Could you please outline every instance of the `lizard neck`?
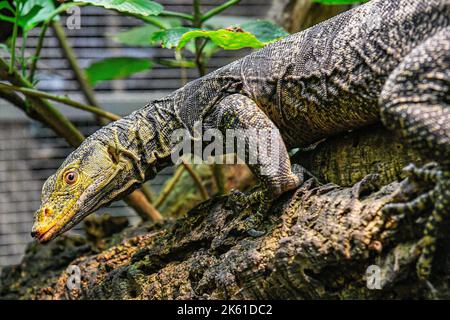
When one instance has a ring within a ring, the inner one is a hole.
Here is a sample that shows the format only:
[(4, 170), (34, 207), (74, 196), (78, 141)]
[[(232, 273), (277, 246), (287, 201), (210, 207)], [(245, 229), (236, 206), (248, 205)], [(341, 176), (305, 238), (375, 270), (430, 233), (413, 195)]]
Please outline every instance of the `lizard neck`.
[(170, 97), (151, 102), (147, 107), (141, 109), (137, 118), (139, 123), (138, 134), (142, 137), (148, 137), (145, 141), (141, 138), (142, 144), (142, 149), (141, 158), (146, 172), (147, 180), (152, 178), (161, 170), (173, 164), (171, 160), (171, 154), (173, 147), (172, 135), (174, 131), (183, 128), (182, 124), (174, 109), (175, 103), (174, 99)]
[(171, 152), (172, 148), (171, 141), (171, 136), (174, 130), (181, 128), (181, 124), (173, 110), (173, 100), (169, 98), (153, 101), (143, 108), (116, 122), (113, 126), (117, 133), (119, 146), (132, 161), (135, 172), (141, 183), (154, 177), (160, 171), (164, 168), (171, 165)]
[(240, 91), (242, 87), (242, 82), (239, 76), (235, 76), (235, 69), (238, 68), (238, 63), (234, 63), (230, 71), (230, 66), (218, 70), (206, 76), (191, 82), (170, 95), (158, 100), (154, 100), (145, 107), (136, 111), (113, 124), (110, 129), (114, 130), (113, 134), (118, 136), (118, 142), (119, 146), (133, 162), (136, 177), (142, 182), (152, 178), (162, 169), (173, 164), (171, 156), (176, 144), (180, 142), (174, 138), (176, 130), (183, 130), (189, 133), (190, 138), (194, 137), (198, 128), (197, 124), (203, 122), (210, 112), (214, 109), (218, 102), (226, 96)]

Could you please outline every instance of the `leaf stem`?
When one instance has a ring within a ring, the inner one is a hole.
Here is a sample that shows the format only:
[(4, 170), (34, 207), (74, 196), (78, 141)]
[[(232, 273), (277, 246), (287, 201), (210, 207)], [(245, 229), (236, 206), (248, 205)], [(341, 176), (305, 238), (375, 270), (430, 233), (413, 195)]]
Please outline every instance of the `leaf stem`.
[(29, 80), (32, 84), (34, 80), (34, 76), (37, 69), (37, 65), (43, 45), (45, 38), (46, 32), (48, 28), (48, 24), (44, 23), (41, 27), (41, 28), (36, 49), (35, 54), (32, 58), (32, 62), (30, 67)]
[[(89, 84), (86, 77), (84, 70), (81, 69), (78, 63), (76, 55), (73, 49), (70, 45), (66, 35), (62, 26), (58, 21), (52, 21), (51, 25), (55, 35), (59, 43), (61, 50), (68, 62), (73, 72), (87, 103), (100, 109), (100, 106), (97, 100), (96, 100), (94, 92), (92, 88)], [(101, 123), (104, 125), (105, 123)]]
[[(196, 37), (195, 42), (195, 60), (199, 73), (200, 76), (204, 76), (206, 73), (205, 67), (202, 60), (202, 50), (204, 46), (202, 46), (202, 39)], [(202, 27), (202, 23), (201, 19), (202, 15), (200, 7), (200, 0), (194, 0), (193, 3), (193, 16), (194, 18), (193, 23), (193, 27), (196, 28), (201, 29)]]
[(78, 3), (71, 2), (61, 5), (55, 9), (49, 17), (43, 22), (39, 36), (35, 54), (33, 58), (32, 63), (30, 67), (30, 73), (29, 78), (30, 82), (33, 82), (35, 73), (37, 69), (37, 65), (43, 45), (45, 38), (46, 32), (50, 24), (55, 17), (61, 13), (72, 7), (77, 6), (83, 7), (87, 5), (87, 3)]
[(13, 28), (12, 40), (11, 45), (11, 59), (9, 69), (9, 74), (13, 73), (15, 64), (15, 58), (16, 60), (15, 54), (16, 44), (18, 32), (18, 26), (21, 9), (20, 3), (16, 3), (15, 14), (15, 20)]
[(20, 62), (21, 66), (22, 76), (26, 77), (26, 63), (25, 54), (26, 44), (28, 33), (27, 31), (23, 30), (22, 35), (21, 53)]
[(171, 17), (175, 17), (184, 19), (189, 21), (193, 21), (194, 19), (194, 17), (192, 15), (184, 13), (178, 12), (168, 11), (164, 10), (158, 15), (160, 16)]
[(154, 59), (153, 61), (158, 64), (163, 66), (179, 68), (179, 67), (184, 68), (194, 68), (196, 67), (196, 63), (194, 61), (188, 60), (184, 60), (164, 59)]
[(204, 22), (223, 11), (232, 6), (240, 2), (240, 0), (230, 0), (221, 5), (214, 8), (208, 11), (204, 14), (202, 15), (201, 20), (203, 22)]
[(201, 28), (202, 24), (201, 18), (202, 16), (200, 5), (200, 0), (193, 0), (193, 27), (196, 28)]
[(196, 186), (200, 193), (203, 200), (209, 199), (208, 198), (208, 194), (206, 190), (201, 181), (201, 179), (197, 173), (194, 170), (191, 165), (190, 165), (183, 160), (182, 159), (182, 164), (191, 176)]
[(185, 169), (184, 166), (180, 165), (181, 166), (178, 166), (174, 174), (171, 178), (170, 181), (161, 192), (156, 200), (154, 204), (156, 208), (159, 208), (164, 201), (166, 200), (168, 196), (173, 190), (175, 186), (181, 177)]
[(135, 15), (131, 15), (134, 17), (144, 21), (147, 23), (151, 24), (164, 30), (168, 29), (167, 28), (165, 24), (164, 24), (156, 18), (152, 16), (147, 16)]
[[(57, 134), (65, 139), (71, 146), (78, 146), (83, 141), (84, 137), (71, 122), (46, 100), (39, 97), (33, 97), (29, 99), (31, 103), (31, 108), (34, 110), (26, 110), (30, 112), (34, 111), (39, 116), (39, 120), (47, 125), (54, 130)], [(8, 73), (8, 65), (6, 61), (0, 57), (0, 79), (8, 81), (14, 85), (23, 88), (32, 88), (32, 84), (15, 71), (14, 69), (12, 73)]]

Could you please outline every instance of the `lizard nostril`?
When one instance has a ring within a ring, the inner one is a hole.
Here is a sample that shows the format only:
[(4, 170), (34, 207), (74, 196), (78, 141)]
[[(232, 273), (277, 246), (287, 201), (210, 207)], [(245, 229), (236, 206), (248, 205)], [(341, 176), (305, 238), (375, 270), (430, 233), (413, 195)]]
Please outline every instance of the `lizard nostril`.
[(37, 235), (37, 231), (31, 231), (31, 237), (35, 238)]
[(48, 208), (45, 208), (44, 210), (44, 214), (45, 216), (49, 216), (53, 213), (52, 209)]

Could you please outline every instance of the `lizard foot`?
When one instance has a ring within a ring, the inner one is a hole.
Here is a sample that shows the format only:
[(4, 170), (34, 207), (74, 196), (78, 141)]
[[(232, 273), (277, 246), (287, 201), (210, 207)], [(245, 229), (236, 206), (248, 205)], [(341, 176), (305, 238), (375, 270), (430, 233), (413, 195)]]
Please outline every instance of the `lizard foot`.
[(377, 190), (379, 190), (380, 186), (380, 175), (378, 174), (368, 174), (361, 180), (353, 186), (352, 191), (353, 196), (358, 199), (363, 199), (364, 195), (369, 194)]
[(318, 181), (320, 180), (311, 172), (302, 166), (296, 163), (294, 163), (291, 165), (291, 169), (292, 173), (298, 178), (298, 181), (302, 182), (297, 185), (299, 186), (305, 181), (311, 178), (313, 178), (317, 183), (322, 184)]
[(437, 241), (440, 236), (440, 228), (444, 218), (450, 214), (450, 170), (440, 170), (435, 163), (429, 163), (422, 168), (418, 168), (413, 165), (409, 165), (405, 169), (409, 179), (419, 182), (434, 183), (434, 188), (411, 201), (404, 203), (395, 203), (386, 205), (382, 211), (389, 214), (406, 214), (410, 215), (422, 212), (428, 209), (432, 209), (432, 213), (428, 218), (425, 225), (423, 236), (418, 245), (421, 250), (421, 254), (417, 263), (417, 273), (419, 277), (424, 280), (428, 279), (431, 273), (433, 259), (436, 248)]
[(252, 205), (258, 203), (257, 212), (245, 219), (243, 227), (247, 234), (253, 237), (258, 237), (264, 235), (266, 231), (258, 230), (258, 229), (263, 219), (265, 214), (268, 210), (273, 199), (269, 195), (269, 194), (265, 188), (262, 188), (251, 193), (247, 195), (240, 191), (236, 190), (231, 190), (230, 200), (237, 205), (251, 206)]

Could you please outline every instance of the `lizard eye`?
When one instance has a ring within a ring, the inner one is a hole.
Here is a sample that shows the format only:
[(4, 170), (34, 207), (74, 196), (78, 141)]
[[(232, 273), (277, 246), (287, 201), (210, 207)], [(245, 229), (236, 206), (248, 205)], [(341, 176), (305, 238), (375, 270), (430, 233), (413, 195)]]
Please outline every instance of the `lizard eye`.
[(78, 173), (75, 171), (68, 171), (64, 176), (64, 180), (67, 184), (72, 185), (76, 183), (78, 179)]

